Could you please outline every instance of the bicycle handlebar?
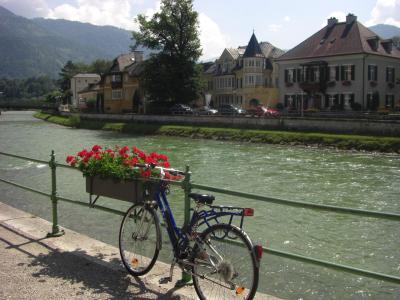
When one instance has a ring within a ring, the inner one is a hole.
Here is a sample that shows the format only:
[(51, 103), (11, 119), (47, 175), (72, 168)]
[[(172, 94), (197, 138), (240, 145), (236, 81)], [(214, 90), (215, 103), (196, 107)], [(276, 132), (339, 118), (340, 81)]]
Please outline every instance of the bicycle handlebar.
[(158, 166), (157, 166), (154, 164), (145, 164), (147, 163), (142, 164), (138, 163), (136, 166), (148, 169), (160, 169), (161, 171), (168, 172), (173, 175), (183, 175), (183, 177), (186, 173), (182, 171), (171, 168), (166, 168)]

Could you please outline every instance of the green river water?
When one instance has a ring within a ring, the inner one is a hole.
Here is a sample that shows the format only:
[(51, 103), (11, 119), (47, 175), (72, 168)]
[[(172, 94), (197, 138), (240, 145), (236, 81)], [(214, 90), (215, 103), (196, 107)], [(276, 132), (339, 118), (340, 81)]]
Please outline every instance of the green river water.
[[(127, 145), (167, 154), (173, 167), (183, 169), (188, 164), (193, 174), (193, 182), (278, 198), (400, 213), (400, 156), (383, 154), (338, 151), (330, 149), (321, 149), (202, 140), (157, 136), (133, 136), (113, 132), (73, 129), (45, 122), (32, 117), (32, 112), (3, 112), (0, 118), (0, 151), (46, 160), (54, 148), (59, 162), (64, 162), (66, 155), (96, 144), (106, 146)], [(254, 201), (216, 194), (216, 204), (235, 205), (255, 208), (255, 217), (246, 219), (245, 229), (254, 241), (272, 248), (383, 273), (400, 276), (400, 223), (395, 221), (316, 211)], [(259, 291), (287, 299), (400, 299), (400, 286), (394, 284), (318, 267), (270, 255), (263, 255)], [(121, 217), (89, 208), (63, 203), (59, 203), (59, 221), (62, 226), (75, 230), (117, 246), (119, 225)], [(10, 158), (0, 155), (0, 177), (46, 191), (50, 191), (50, 174), (48, 166)], [(44, 197), (0, 183), (0, 201), (35, 214), (46, 219), (51, 220), (51, 202)], [(58, 194), (73, 199), (88, 201), (88, 196), (84, 190), (84, 180), (78, 171), (59, 168), (57, 172)], [(173, 188), (170, 199), (179, 224), (183, 217), (183, 192)], [(98, 204), (124, 210), (128, 209), (128, 203), (107, 199), (99, 199)], [(164, 247), (162, 259), (169, 262), (168, 247)]]

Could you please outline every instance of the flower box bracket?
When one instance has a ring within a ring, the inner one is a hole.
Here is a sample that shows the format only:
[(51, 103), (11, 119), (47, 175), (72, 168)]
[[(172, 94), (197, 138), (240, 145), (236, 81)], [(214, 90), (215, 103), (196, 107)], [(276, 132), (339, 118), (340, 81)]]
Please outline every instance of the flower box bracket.
[[(93, 208), (96, 202), (100, 196), (101, 195), (97, 195), (89, 194), (89, 207), (92, 208)], [(94, 199), (91, 197), (96, 196)]]

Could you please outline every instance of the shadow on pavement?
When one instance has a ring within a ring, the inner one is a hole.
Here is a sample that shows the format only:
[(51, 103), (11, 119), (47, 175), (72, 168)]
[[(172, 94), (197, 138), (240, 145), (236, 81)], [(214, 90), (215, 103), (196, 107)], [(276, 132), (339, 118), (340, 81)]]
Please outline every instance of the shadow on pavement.
[[(130, 276), (123, 270), (117, 270), (111, 267), (121, 263), (118, 259), (114, 258), (110, 262), (106, 262), (100, 259), (105, 255), (90, 256), (83, 250), (79, 249), (69, 252), (61, 252), (43, 242), (45, 238), (35, 239), (30, 237), (22, 233), (0, 224), (0, 226), (28, 241), (19, 244), (13, 242), (8, 239), (0, 238), (8, 245), (5, 249), (15, 249), (30, 257), (31, 261), (29, 267), (35, 267), (40, 269), (32, 274), (40, 282), (46, 277), (58, 278), (72, 284), (81, 283), (82, 296), (86, 288), (92, 290), (94, 294), (98, 293), (111, 295), (109, 299), (147, 299), (151, 298), (158, 299), (173, 299), (171, 290), (166, 294), (162, 294), (155, 290), (149, 289), (141, 279)], [(26, 249), (29, 244), (43, 247), (47, 249), (48, 254), (35, 254)]]

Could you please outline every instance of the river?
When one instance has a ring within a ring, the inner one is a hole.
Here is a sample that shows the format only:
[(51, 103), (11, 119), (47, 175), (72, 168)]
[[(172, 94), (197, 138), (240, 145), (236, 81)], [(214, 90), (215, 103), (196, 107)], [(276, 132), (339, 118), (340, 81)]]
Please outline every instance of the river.
[[(400, 156), (393, 155), (262, 144), (254, 144), (157, 136), (135, 136), (110, 132), (67, 128), (35, 119), (30, 112), (3, 112), (0, 118), (0, 151), (41, 159), (48, 160), (51, 150), (55, 150), (58, 161), (63, 162), (66, 156), (94, 144), (106, 146), (127, 145), (167, 154), (173, 167), (183, 169), (188, 164), (193, 174), (193, 182), (285, 199), (296, 200), (374, 210), (400, 213)], [(400, 276), (400, 228), (398, 222), (394, 221), (324, 212), (265, 203), (216, 194), (216, 204), (236, 205), (255, 208), (255, 216), (246, 220), (245, 229), (254, 241), (272, 248), (374, 271)], [(284, 299), (400, 299), (400, 286), (393, 284), (301, 263), (269, 255), (264, 255), (261, 268), (262, 277), (259, 290)], [(117, 246), (120, 217), (96, 210), (60, 202), (59, 217), (61, 225)], [(38, 164), (0, 156), (0, 177), (11, 180), (46, 191), (50, 190), (50, 172), (46, 165)], [(49, 220), (51, 216), (51, 203), (44, 197), (0, 183), (1, 201)], [(88, 196), (84, 191), (84, 181), (81, 174), (73, 170), (59, 168), (57, 172), (58, 194), (77, 200), (88, 201)], [(182, 221), (182, 191), (173, 188), (172, 205), (178, 216)], [(118, 201), (100, 199), (99, 204), (125, 210), (129, 204)], [(165, 247), (163, 258), (168, 261), (168, 252)]]

